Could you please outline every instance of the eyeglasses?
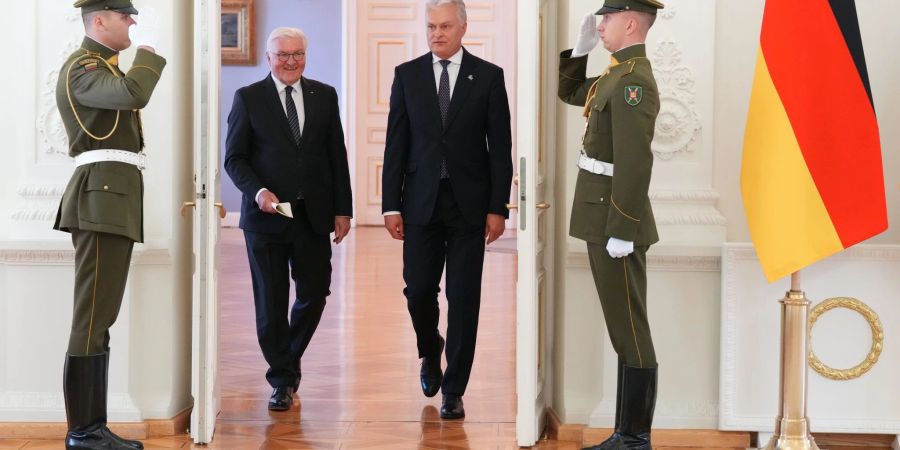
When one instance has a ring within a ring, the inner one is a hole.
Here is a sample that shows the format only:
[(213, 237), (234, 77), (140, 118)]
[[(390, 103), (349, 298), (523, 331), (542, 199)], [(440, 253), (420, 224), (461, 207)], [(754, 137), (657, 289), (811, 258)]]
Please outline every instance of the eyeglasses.
[[(277, 53), (273, 54), (278, 58), (279, 61), (284, 62), (288, 62), (292, 57), (296, 61), (300, 61), (305, 59), (305, 52), (298, 52), (294, 53)], [(269, 54), (272, 55), (272, 53)]]

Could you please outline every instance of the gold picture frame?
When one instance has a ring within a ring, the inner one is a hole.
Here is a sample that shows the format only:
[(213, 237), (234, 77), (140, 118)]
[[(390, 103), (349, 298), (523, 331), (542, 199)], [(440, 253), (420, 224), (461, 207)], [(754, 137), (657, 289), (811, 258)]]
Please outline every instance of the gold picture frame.
[(221, 6), (221, 64), (226, 65), (239, 65), (256, 66), (256, 46), (255, 25), (256, 19), (255, 15), (254, 0), (223, 0)]

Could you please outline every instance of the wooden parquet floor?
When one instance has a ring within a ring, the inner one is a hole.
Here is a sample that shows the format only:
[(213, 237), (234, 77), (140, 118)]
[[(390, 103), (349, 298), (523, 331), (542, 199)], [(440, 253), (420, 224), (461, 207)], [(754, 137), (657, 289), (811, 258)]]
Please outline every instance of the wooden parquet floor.
[[(401, 243), (390, 239), (384, 229), (360, 227), (352, 230), (348, 240), (334, 249), (332, 290), (321, 323), (302, 362), (303, 379), (292, 410), (285, 412), (268, 412), (267, 401), (271, 391), (264, 377), (266, 366), (256, 340), (251, 285), (241, 230), (224, 228), (220, 245), (220, 377), (222, 405), (214, 441), (207, 447), (218, 449), (330, 449), (339, 450), (469, 449), (486, 450), (515, 449), (515, 301), (516, 255), (505, 252), (487, 252), (477, 351), (471, 381), (464, 397), (467, 416), (463, 421), (442, 421), (439, 417), (440, 395), (430, 399), (423, 396), (418, 383), (419, 361), (416, 354), (414, 334), (403, 297)], [(188, 435), (145, 440), (145, 448), (204, 448), (191, 445)], [(61, 441), (0, 441), (0, 449), (62, 449)], [(573, 443), (548, 441), (535, 448), (569, 450), (578, 448)], [(441, 297), (441, 331), (445, 330), (446, 301)]]

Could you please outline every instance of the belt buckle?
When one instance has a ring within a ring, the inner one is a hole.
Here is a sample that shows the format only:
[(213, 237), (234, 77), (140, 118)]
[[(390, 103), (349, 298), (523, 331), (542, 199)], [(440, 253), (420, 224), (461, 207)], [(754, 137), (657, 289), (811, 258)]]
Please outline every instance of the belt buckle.
[(145, 153), (141, 151), (141, 152), (137, 153), (138, 158), (138, 162), (137, 166), (139, 170), (144, 171), (146, 168), (145, 162), (146, 158), (146, 154)]
[(593, 163), (594, 173), (600, 175), (604, 174), (605, 172), (605, 167), (602, 163), (602, 162), (598, 160), (594, 160)]

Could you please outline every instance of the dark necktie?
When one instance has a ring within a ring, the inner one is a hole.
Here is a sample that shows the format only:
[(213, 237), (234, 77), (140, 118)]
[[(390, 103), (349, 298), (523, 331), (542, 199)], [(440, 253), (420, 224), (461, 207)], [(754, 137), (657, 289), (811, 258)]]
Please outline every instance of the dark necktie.
[[(439, 105), (442, 121), (442, 125), (445, 129), (451, 97), (450, 93), (449, 74), (447, 68), (451, 61), (447, 60), (441, 60), (442, 70), (439, 83), (438, 93)], [(440, 178), (445, 179), (449, 178), (449, 173), (446, 164), (446, 160), (442, 158), (441, 167)]]
[(298, 146), (300, 145), (302, 136), (296, 106), (292, 96), (293, 86), (286, 86), (285, 91), (285, 99), (286, 113), (293, 136)]

